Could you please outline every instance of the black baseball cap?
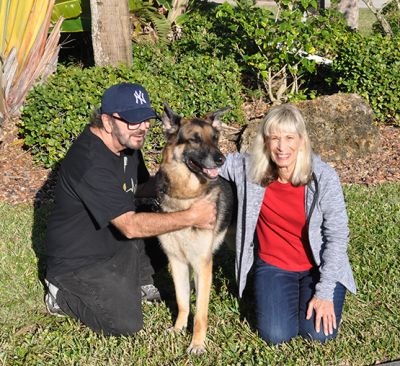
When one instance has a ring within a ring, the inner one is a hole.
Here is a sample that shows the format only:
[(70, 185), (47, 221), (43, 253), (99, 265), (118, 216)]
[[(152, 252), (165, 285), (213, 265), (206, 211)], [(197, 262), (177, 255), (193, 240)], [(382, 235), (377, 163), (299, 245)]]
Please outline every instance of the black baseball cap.
[(112, 86), (104, 92), (101, 103), (101, 113), (111, 115), (114, 113), (118, 113), (120, 117), (129, 123), (135, 124), (150, 119), (157, 118), (157, 114), (151, 107), (149, 96), (144, 87), (138, 84), (128, 83), (122, 83)]

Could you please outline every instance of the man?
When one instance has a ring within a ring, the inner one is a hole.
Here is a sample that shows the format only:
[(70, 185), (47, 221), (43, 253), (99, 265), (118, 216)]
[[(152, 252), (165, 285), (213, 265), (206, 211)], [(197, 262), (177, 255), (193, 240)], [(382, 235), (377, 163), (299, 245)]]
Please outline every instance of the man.
[(144, 248), (143, 238), (150, 237), (188, 227), (213, 228), (216, 218), (216, 206), (206, 197), (198, 200), (188, 210), (170, 213), (138, 212), (135, 200), (141, 192), (150, 191), (154, 188), (140, 151), (152, 119), (156, 118), (156, 113), (151, 107), (148, 94), (141, 85), (122, 83), (111, 87), (103, 94), (100, 111), (74, 143), (61, 164), (55, 196), (55, 205), (48, 222), (46, 245), (47, 262), (46, 279), (48, 290), (45, 299), (48, 310), (51, 314), (63, 313), (78, 319), (95, 331), (108, 335), (129, 335), (141, 329), (143, 325), (141, 306), (141, 285), (157, 291), (152, 284), (152, 269)]

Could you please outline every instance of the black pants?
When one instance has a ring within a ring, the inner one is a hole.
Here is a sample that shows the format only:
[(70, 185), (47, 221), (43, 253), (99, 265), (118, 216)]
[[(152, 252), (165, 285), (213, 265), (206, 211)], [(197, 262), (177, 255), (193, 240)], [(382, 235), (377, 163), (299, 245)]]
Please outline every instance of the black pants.
[(154, 271), (145, 252), (144, 242), (140, 240), (131, 240), (111, 258), (71, 273), (56, 276), (47, 279), (59, 288), (56, 299), (57, 303), (66, 314), (79, 320), (97, 333), (102, 333), (106, 335), (130, 335), (140, 330), (143, 326), (143, 318), (141, 306), (141, 285), (153, 283), (152, 278)]

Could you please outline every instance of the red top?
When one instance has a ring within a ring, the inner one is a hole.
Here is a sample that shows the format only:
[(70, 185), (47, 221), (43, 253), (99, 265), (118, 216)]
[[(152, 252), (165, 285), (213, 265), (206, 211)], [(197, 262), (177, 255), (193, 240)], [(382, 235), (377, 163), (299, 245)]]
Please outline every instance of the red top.
[(256, 229), (259, 241), (259, 257), (267, 263), (285, 270), (292, 271), (302, 271), (309, 270), (313, 265), (313, 260), (309, 245), (307, 232), (305, 206), (305, 186), (294, 187), (290, 182), (286, 184), (275, 181), (266, 188), (265, 193), (258, 220)]

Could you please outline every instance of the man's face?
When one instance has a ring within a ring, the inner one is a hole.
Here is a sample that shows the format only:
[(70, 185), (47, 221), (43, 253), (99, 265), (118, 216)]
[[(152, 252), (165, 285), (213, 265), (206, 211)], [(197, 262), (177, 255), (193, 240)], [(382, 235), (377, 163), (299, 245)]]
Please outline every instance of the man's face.
[(113, 127), (112, 134), (115, 146), (120, 145), (121, 149), (129, 148), (137, 150), (143, 147), (145, 137), (149, 129), (150, 125), (150, 121), (148, 120), (135, 124), (130, 124), (120, 119), (119, 115), (115, 113), (111, 116), (112, 120), (111, 122)]

